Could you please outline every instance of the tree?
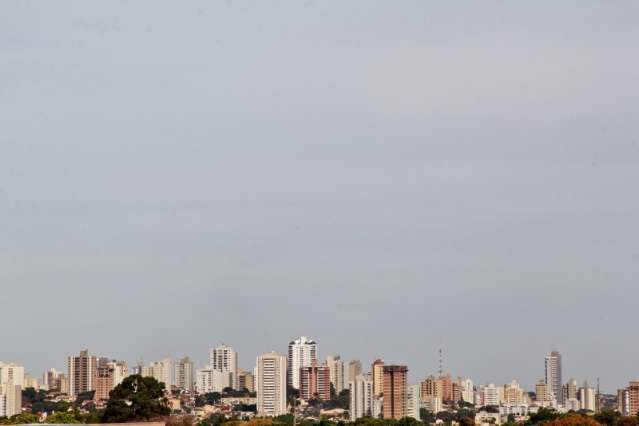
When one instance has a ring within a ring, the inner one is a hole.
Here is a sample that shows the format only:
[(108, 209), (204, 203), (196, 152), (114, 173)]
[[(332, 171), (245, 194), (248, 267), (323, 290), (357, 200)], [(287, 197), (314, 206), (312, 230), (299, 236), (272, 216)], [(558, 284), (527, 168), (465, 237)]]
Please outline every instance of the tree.
[(23, 405), (28, 404), (32, 404), (36, 402), (41, 402), (45, 400), (46, 396), (46, 391), (42, 390), (37, 390), (33, 387), (29, 387), (22, 390), (22, 401)]
[(133, 375), (128, 377), (111, 391), (109, 401), (102, 417), (103, 422), (107, 423), (116, 422), (125, 422), (135, 420), (149, 420), (153, 418), (170, 414), (170, 409), (164, 394), (165, 384), (158, 382), (154, 377), (143, 377), (140, 375)]
[(608, 409), (605, 409), (598, 413), (594, 416), (595, 420), (603, 425), (610, 426), (616, 426), (619, 422), (621, 415), (619, 412)]
[(600, 426), (602, 425), (591, 417), (577, 414), (570, 414), (543, 424), (546, 426)]
[(530, 416), (529, 423), (532, 424), (540, 424), (538, 423), (553, 421), (561, 416), (554, 410), (546, 408), (540, 408), (538, 412)]
[(79, 417), (77, 412), (57, 412), (48, 416), (45, 422), (53, 424), (75, 424), (84, 423), (77, 417)]
[(202, 395), (198, 396), (195, 402), (196, 407), (201, 407), (207, 405), (214, 405), (220, 402), (222, 395), (218, 392), (213, 392), (209, 393), (206, 393)]

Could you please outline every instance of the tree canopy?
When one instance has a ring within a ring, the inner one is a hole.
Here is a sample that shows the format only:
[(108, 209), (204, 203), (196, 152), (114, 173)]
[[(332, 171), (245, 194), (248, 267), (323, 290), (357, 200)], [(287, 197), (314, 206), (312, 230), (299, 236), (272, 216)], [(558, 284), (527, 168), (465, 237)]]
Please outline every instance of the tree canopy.
[(146, 420), (170, 414), (170, 409), (167, 401), (164, 396), (165, 384), (158, 382), (155, 378), (149, 377), (143, 377), (139, 375), (133, 375), (126, 378), (110, 392), (110, 398), (102, 417), (102, 421), (107, 423)]

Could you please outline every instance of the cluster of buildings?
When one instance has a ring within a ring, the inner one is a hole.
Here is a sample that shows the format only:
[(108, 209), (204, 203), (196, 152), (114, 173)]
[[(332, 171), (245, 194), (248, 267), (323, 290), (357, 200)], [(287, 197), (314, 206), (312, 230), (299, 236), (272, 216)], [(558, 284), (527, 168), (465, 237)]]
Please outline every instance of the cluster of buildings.
[[(559, 411), (582, 410), (595, 412), (600, 409), (599, 392), (586, 382), (580, 385), (573, 379), (563, 382), (561, 353), (554, 351), (544, 358), (544, 376), (535, 386), (534, 392), (528, 392), (516, 381), (501, 385), (489, 384), (475, 385), (471, 379), (453, 378), (448, 374), (430, 375), (415, 383), (409, 383), (407, 366), (388, 363), (378, 358), (365, 370), (360, 360), (344, 360), (338, 355), (330, 355), (320, 362), (317, 342), (304, 336), (289, 342), (287, 354), (270, 352), (259, 355), (252, 370), (244, 370), (238, 367), (238, 353), (230, 346), (223, 344), (210, 349), (206, 365), (198, 370), (189, 356), (173, 361), (170, 357), (146, 364), (140, 362), (130, 370), (126, 362), (93, 355), (86, 350), (68, 357), (66, 373), (51, 369), (45, 372), (40, 383), (26, 375), (22, 366), (0, 363), (0, 417), (19, 414), (21, 407), (21, 390), (27, 387), (41, 387), (53, 393), (73, 398), (91, 391), (95, 405), (106, 404), (110, 392), (130, 374), (152, 377), (165, 384), (167, 390), (189, 395), (235, 392), (246, 396), (243, 403), (255, 405), (256, 416), (274, 417), (292, 412), (303, 412), (304, 407), (318, 401), (328, 401), (345, 394), (350, 404), (338, 414), (353, 420), (367, 416), (391, 419), (410, 417), (420, 420), (424, 411), (434, 414), (463, 407), (474, 407), (479, 424), (489, 417), (498, 422), (509, 416), (524, 418), (542, 408), (552, 408)], [(618, 391), (617, 408), (624, 416), (639, 413), (639, 380)], [(292, 394), (299, 400), (299, 405), (291, 406)], [(180, 410), (179, 400), (174, 408)]]

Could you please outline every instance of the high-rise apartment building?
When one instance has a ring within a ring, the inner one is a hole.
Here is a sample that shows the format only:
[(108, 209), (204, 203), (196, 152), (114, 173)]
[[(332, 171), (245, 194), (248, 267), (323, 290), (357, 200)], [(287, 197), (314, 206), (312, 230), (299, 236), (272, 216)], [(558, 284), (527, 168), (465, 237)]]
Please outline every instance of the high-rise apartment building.
[(141, 371), (141, 375), (145, 377), (152, 377), (156, 379), (159, 383), (164, 383), (165, 389), (170, 390), (173, 383), (173, 372), (172, 361), (170, 358), (166, 358), (159, 361), (152, 362), (146, 366), (142, 366)]
[(22, 387), (13, 383), (12, 379), (7, 382), (0, 384), (0, 417), (11, 417), (21, 413), (22, 403)]
[(463, 401), (471, 404), (475, 404), (475, 394), (474, 385), (471, 379), (466, 379), (461, 381), (462, 395), (462, 399)]
[(435, 397), (440, 398), (443, 402), (444, 392), (444, 385), (441, 379), (436, 378), (431, 375), (421, 382), (421, 397), (424, 401), (428, 397)]
[(335, 355), (333, 356), (327, 356), (326, 360), (326, 364), (329, 369), (330, 375), (330, 382), (333, 387), (336, 394), (338, 394), (344, 389), (345, 385), (345, 368), (344, 363), (339, 355)]
[(628, 395), (627, 399), (628, 401), (627, 405), (628, 407), (629, 415), (639, 415), (639, 381), (631, 381), (627, 388)]
[(189, 357), (185, 357), (176, 361), (175, 366), (175, 372), (174, 377), (175, 381), (175, 385), (180, 389), (191, 392), (194, 388), (195, 377), (194, 376), (194, 364)]
[(411, 417), (417, 420), (421, 420), (420, 412), (421, 406), (421, 388), (420, 384), (415, 384), (407, 387), (407, 409), (406, 416)]
[(422, 399), (421, 406), (426, 410), (434, 414), (436, 414), (443, 411), (443, 403), (441, 397), (431, 396), (426, 396), (425, 399)]
[(369, 376), (361, 375), (357, 375), (354, 380), (349, 382), (350, 400), (350, 420), (354, 421), (359, 418), (370, 416), (373, 416), (373, 382)]
[(196, 370), (196, 389), (199, 394), (216, 392), (221, 393), (225, 388), (230, 387), (231, 381), (231, 373), (224, 373), (217, 370), (214, 370), (208, 366), (203, 369)]
[(69, 382), (68, 378), (65, 374), (58, 371), (54, 369), (50, 369), (43, 374), (43, 383), (47, 390), (57, 393), (64, 394), (69, 394)]
[(129, 376), (128, 364), (124, 361), (113, 360), (108, 362), (108, 364), (113, 370), (113, 387), (115, 387), (123, 382), (124, 379)]
[(504, 385), (503, 390), (503, 396), (499, 398), (501, 399), (501, 404), (508, 406), (515, 406), (520, 405), (524, 403), (525, 399), (526, 392), (521, 387), (517, 381), (514, 380), (509, 384)]
[(499, 406), (499, 393), (498, 388), (492, 383), (482, 388), (482, 406)]
[(258, 416), (276, 417), (287, 413), (287, 361), (285, 356), (272, 352), (260, 355), (257, 359), (256, 378), (257, 406), (257, 412)]
[(114, 387), (114, 382), (115, 370), (113, 364), (109, 363), (100, 363), (96, 369), (95, 385), (95, 389), (94, 400), (99, 402), (100, 401), (106, 401), (109, 399), (109, 395), (111, 391)]
[(552, 389), (552, 385), (548, 383), (542, 378), (535, 386), (536, 400), (539, 405), (544, 406), (551, 406), (555, 399)]
[(454, 400), (453, 396), (453, 392), (452, 379), (449, 374), (443, 375), (438, 378), (441, 383), (442, 387), (442, 400), (445, 402), (450, 402)]
[(25, 376), (24, 367), (13, 363), (6, 363), (0, 362), (0, 384), (12, 383), (14, 385), (24, 388), (25, 382)]
[(617, 411), (623, 416), (631, 416), (630, 405), (630, 393), (628, 389), (619, 389), (617, 392)]
[(309, 367), (317, 363), (317, 342), (308, 338), (303, 336), (298, 339), (291, 341), (288, 346), (288, 362), (287, 381), (288, 385), (298, 390), (300, 386), (300, 369), (304, 367)]
[(96, 356), (90, 356), (88, 350), (84, 350), (80, 352), (78, 356), (68, 356), (68, 363), (69, 395), (76, 396), (82, 393), (95, 390), (95, 386), (94, 381), (96, 374), (98, 359)]
[(562, 387), (563, 383), (562, 378), (562, 359), (561, 355), (558, 351), (554, 350), (545, 358), (545, 373), (544, 380), (546, 384), (550, 385), (551, 390), (558, 404), (563, 404), (563, 394)]
[(583, 385), (579, 390), (579, 396), (580, 406), (581, 410), (586, 410), (594, 412), (596, 411), (596, 396), (595, 389), (586, 382), (585, 381)]
[(240, 390), (246, 389), (247, 391), (252, 393), (255, 392), (255, 378), (253, 373), (239, 369), (238, 370), (238, 382)]
[(234, 389), (239, 389), (239, 384), (237, 375), (238, 363), (238, 354), (234, 351), (232, 347), (223, 344), (211, 349), (209, 353), (209, 364), (213, 370), (220, 371), (220, 372), (230, 374), (230, 386)]
[(383, 365), (383, 419), (400, 419), (407, 416), (407, 367), (398, 365)]
[(300, 394), (300, 399), (307, 401), (314, 399), (318, 399), (322, 401), (327, 401), (331, 399), (330, 388), (330, 368), (325, 365), (319, 366), (315, 365), (310, 367), (302, 367), (300, 370), (300, 386), (299, 390)]
[(355, 381), (356, 377), (362, 374), (362, 365), (361, 361), (357, 360), (351, 360), (348, 364), (348, 368), (347, 377), (346, 381), (349, 383)]
[(384, 365), (384, 361), (381, 359), (376, 359), (372, 364), (371, 371), (373, 383), (374, 392), (374, 396), (379, 396), (383, 393), (384, 379), (384, 375), (383, 371)]
[(573, 399), (578, 399), (578, 388), (577, 381), (574, 379), (570, 379), (567, 383), (563, 385), (562, 394), (563, 399), (564, 403), (564, 405), (566, 401), (570, 399), (575, 400)]

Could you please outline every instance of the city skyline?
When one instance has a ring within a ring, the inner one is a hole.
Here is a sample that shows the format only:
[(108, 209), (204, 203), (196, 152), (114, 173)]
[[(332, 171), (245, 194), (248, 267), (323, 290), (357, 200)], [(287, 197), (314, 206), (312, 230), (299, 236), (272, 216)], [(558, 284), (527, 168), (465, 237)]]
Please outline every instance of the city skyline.
[(639, 342), (635, 342), (639, 268), (639, 198), (635, 196), (639, 173), (638, 58), (639, 8), (633, 1), (466, 2), (462, 8), (454, 2), (310, 1), (255, 2), (142, 0), (127, 4), (65, 0), (37, 3), (9, 0), (0, 3), (0, 278), (5, 321), (0, 321), (0, 360), (19, 362), (37, 376), (52, 366), (65, 372), (64, 359), (82, 349), (134, 363), (191, 357), (200, 369), (211, 346), (220, 341), (233, 346), (244, 369), (261, 353), (273, 350), (285, 355), (289, 339), (307, 334), (320, 342), (320, 360), (331, 353), (362, 361), (365, 371), (377, 357), (392, 365), (408, 365), (411, 380), (439, 371), (438, 348), (444, 348), (444, 370), (484, 383), (516, 380), (530, 390), (544, 377), (543, 358), (556, 346), (564, 355), (563, 377), (596, 382), (610, 393), (638, 375)]
[[(168, 356), (157, 358), (144, 362), (140, 359), (133, 361), (122, 359), (129, 364), (129, 369), (132, 373), (153, 376), (168, 378), (164, 381), (174, 385), (177, 379), (177, 364), (185, 359), (193, 363), (191, 376), (195, 387), (200, 379), (196, 380), (196, 372), (203, 371), (207, 369), (225, 371), (223, 367), (211, 365), (216, 351), (223, 351), (224, 364), (231, 360), (236, 372), (228, 377), (217, 378), (227, 384), (219, 386), (220, 390), (226, 386), (237, 388), (237, 375), (240, 371), (252, 372), (255, 365), (254, 361), (259, 356), (269, 352), (259, 352), (254, 358), (249, 356), (243, 365), (241, 354), (232, 346), (225, 343), (218, 343), (207, 350), (205, 361), (193, 362), (201, 357), (185, 354), (174, 357)], [(555, 348), (538, 360), (540, 365), (538, 377), (529, 383), (516, 372), (500, 372), (494, 376), (484, 379), (479, 376), (468, 374), (453, 367), (444, 369), (443, 373), (455, 378), (470, 379), (476, 384), (506, 384), (514, 381), (522, 384), (524, 388), (533, 391), (541, 383), (546, 383), (558, 402), (563, 403), (564, 391), (563, 387), (576, 378), (582, 383), (588, 382), (593, 383), (599, 379), (601, 383), (607, 383), (605, 378), (592, 373), (586, 375), (564, 374), (562, 379), (563, 354)], [(363, 365), (361, 375), (368, 371), (371, 375), (370, 382), (374, 383), (374, 364), (381, 361), (380, 374), (388, 363), (383, 360), (376, 358), (369, 362), (363, 357), (346, 358), (340, 354), (325, 354), (320, 350), (322, 346), (314, 339), (308, 339), (314, 346), (317, 356), (316, 366), (328, 365), (329, 369), (334, 356), (338, 356), (340, 361), (346, 363), (343, 367), (345, 389), (348, 385), (348, 365), (352, 362), (359, 362)], [(435, 369), (425, 372), (406, 363), (394, 362), (395, 365), (409, 365), (408, 384), (420, 383), (427, 378), (435, 378), (440, 372)], [(24, 373), (44, 382), (48, 371), (55, 370), (67, 374), (69, 360), (79, 355), (72, 354), (67, 357), (67, 363), (60, 371), (59, 366), (49, 366), (40, 372), (35, 372), (20, 362), (12, 360), (24, 368)], [(93, 367), (86, 367), (96, 369), (101, 360), (105, 363), (119, 362), (119, 358), (113, 357), (108, 354), (94, 352), (81, 349), (80, 355), (93, 357)], [(549, 358), (559, 358), (559, 369), (560, 373), (556, 383), (548, 383), (548, 366)], [(617, 389), (623, 388), (628, 381), (636, 379), (630, 374), (620, 386), (602, 387), (602, 393), (614, 394)], [(152, 371), (155, 365), (167, 364), (162, 367), (162, 373), (146, 372)], [(285, 356), (287, 351), (282, 350), (273, 352)], [(290, 341), (286, 347), (290, 348), (291, 344), (300, 340)], [(441, 356), (441, 348), (437, 350), (438, 357)], [(557, 385), (561, 390), (558, 394), (555, 390)], [(500, 377), (510, 377), (506, 380), (499, 379)], [(299, 339), (307, 339), (305, 335)], [(232, 356), (225, 355), (228, 351)], [(287, 367), (287, 373), (291, 371)]]

